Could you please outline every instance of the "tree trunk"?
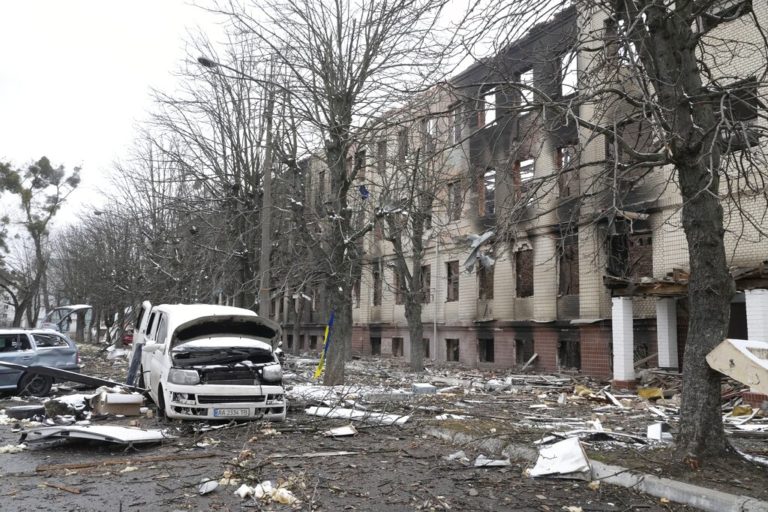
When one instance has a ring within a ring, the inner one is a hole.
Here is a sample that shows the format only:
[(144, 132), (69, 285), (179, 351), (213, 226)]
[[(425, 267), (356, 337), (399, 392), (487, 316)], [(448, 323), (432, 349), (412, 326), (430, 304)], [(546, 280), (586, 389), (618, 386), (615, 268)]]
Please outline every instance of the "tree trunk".
[(410, 341), (410, 369), (414, 372), (422, 372), (424, 368), (423, 324), (421, 319), (422, 309), (422, 304), (420, 300), (421, 293), (417, 293), (415, 299), (409, 294), (410, 297), (406, 299), (405, 310), (406, 319), (409, 327)]
[(691, 168), (678, 168), (685, 201), (682, 214), (683, 224), (689, 247), (690, 278), (688, 289), (688, 298), (690, 306), (689, 325), (684, 360), (680, 434), (676, 445), (683, 456), (708, 456), (720, 454), (730, 449), (724, 433), (721, 412), (721, 375), (710, 368), (705, 359), (706, 355), (727, 336), (730, 312), (730, 303), (734, 290), (733, 283), (728, 270), (723, 237), (723, 210), (717, 195), (701, 192), (711, 175), (703, 166), (694, 164)]
[(291, 348), (292, 353), (298, 354), (298, 348), (301, 332), (302, 320), (304, 308), (304, 299), (301, 291), (297, 290), (296, 292), (298, 296), (296, 304), (295, 319), (292, 330), (293, 334), (293, 345)]
[[(733, 285), (728, 269), (724, 243), (723, 212), (719, 195), (720, 156), (717, 142), (718, 130), (712, 104), (703, 85), (696, 54), (695, 37), (686, 19), (691, 15), (692, 4), (682, 4), (678, 16), (669, 16), (665, 9), (657, 5), (629, 13), (632, 21), (644, 16), (647, 23), (639, 23), (642, 64), (649, 76), (670, 126), (670, 142), (669, 152), (677, 170), (683, 203), (682, 220), (688, 244), (690, 271), (688, 294), (690, 313), (684, 360), (680, 433), (677, 440), (677, 448), (683, 457), (703, 457), (721, 455), (730, 451), (722, 426), (721, 409), (720, 375), (708, 367), (705, 357), (727, 334)], [(631, 9), (638, 8), (633, 4), (625, 4)]]
[(85, 312), (81, 310), (76, 313), (76, 326), (75, 341), (80, 342), (85, 342), (85, 335), (84, 337), (85, 330)]
[(340, 385), (344, 383), (345, 377), (345, 361), (344, 354), (346, 349), (345, 345), (348, 341), (351, 345), (352, 305), (349, 295), (343, 286), (338, 286), (342, 283), (334, 282), (329, 287), (329, 299), (330, 308), (334, 315), (334, 324), (329, 334), (331, 343), (326, 354), (325, 371), (323, 384), (327, 386)]

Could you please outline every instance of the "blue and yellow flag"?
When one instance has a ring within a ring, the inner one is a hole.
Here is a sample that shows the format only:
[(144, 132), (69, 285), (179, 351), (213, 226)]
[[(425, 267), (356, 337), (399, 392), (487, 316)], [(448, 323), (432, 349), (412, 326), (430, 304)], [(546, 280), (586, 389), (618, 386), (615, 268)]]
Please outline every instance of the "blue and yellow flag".
[(334, 321), (335, 312), (332, 310), (329, 321), (325, 329), (324, 335), (323, 348), (319, 362), (314, 374), (315, 379), (319, 378), (323, 371), (325, 363), (327, 353), (331, 340), (330, 336)]

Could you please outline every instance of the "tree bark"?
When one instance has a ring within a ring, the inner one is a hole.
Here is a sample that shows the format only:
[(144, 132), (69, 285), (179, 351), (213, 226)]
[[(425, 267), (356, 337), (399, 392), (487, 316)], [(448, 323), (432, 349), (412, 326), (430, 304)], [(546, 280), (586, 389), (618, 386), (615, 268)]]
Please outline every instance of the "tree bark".
[(414, 372), (422, 372), (424, 368), (423, 326), (421, 317), (422, 309), (421, 301), (416, 297), (417, 300), (406, 300), (405, 313), (409, 328), (410, 342), (410, 369)]
[[(669, 118), (671, 142), (669, 150), (678, 175), (683, 203), (682, 222), (688, 244), (690, 271), (688, 298), (690, 306), (689, 326), (684, 359), (680, 433), (677, 439), (677, 448), (683, 457), (701, 457), (721, 455), (730, 451), (722, 426), (720, 395), (720, 376), (708, 366), (704, 356), (726, 337), (730, 312), (730, 302), (734, 289), (728, 269), (724, 243), (723, 211), (719, 194), (720, 156), (717, 141), (717, 124), (712, 104), (702, 82), (696, 56), (695, 37), (686, 19), (691, 15), (691, 4), (680, 6), (680, 16), (669, 16), (665, 9), (657, 5), (642, 10), (647, 22), (639, 24), (642, 63), (657, 94), (660, 105)], [(629, 12), (630, 20), (640, 20), (641, 13)]]

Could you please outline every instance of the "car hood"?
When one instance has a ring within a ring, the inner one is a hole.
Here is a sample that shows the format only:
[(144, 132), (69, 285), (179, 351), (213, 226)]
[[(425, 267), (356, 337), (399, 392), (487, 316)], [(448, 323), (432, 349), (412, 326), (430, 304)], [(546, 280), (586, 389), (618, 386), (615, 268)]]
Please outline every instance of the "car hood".
[(193, 319), (176, 327), (171, 338), (171, 347), (174, 348), (191, 343), (196, 340), (200, 343), (213, 343), (218, 338), (226, 339), (231, 343), (233, 338), (251, 342), (258, 341), (271, 349), (269, 343), (279, 337), (281, 330), (279, 324), (271, 320), (253, 315), (212, 315)]

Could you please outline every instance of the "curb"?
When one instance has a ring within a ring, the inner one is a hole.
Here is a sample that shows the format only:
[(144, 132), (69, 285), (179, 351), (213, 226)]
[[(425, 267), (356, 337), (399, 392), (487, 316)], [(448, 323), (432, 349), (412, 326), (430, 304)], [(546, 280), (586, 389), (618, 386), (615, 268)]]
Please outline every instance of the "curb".
[[(768, 502), (742, 495), (736, 495), (631, 470), (621, 467), (590, 460), (593, 480), (599, 480), (607, 483), (637, 490), (659, 498), (666, 498), (672, 501), (712, 512), (768, 512)], [(509, 443), (497, 438), (482, 438), (444, 428), (430, 427), (424, 430), (426, 434), (451, 443), (461, 445), (470, 444), (479, 449), (513, 458), (535, 462), (538, 456), (538, 451), (525, 445)]]

